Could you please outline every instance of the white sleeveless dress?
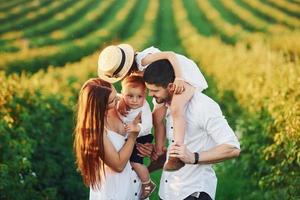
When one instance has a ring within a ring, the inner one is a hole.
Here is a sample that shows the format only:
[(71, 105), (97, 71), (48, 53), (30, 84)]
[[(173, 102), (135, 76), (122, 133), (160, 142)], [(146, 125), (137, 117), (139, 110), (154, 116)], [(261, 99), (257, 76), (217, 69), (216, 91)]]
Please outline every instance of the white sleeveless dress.
[[(90, 187), (90, 194), (89, 199), (92, 200), (138, 200), (140, 195), (141, 185), (140, 180), (128, 161), (123, 171), (119, 173), (113, 170), (109, 167), (105, 165), (105, 170), (106, 176), (104, 180), (103, 178), (102, 184), (100, 189), (95, 189), (95, 190)], [(110, 130), (107, 130), (108, 137), (118, 152), (121, 149), (125, 142), (126, 137), (115, 132)]]

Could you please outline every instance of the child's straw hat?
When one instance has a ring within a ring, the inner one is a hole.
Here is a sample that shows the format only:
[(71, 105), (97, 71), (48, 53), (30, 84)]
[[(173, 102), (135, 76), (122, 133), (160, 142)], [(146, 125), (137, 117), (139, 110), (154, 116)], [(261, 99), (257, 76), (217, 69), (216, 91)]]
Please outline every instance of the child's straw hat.
[(112, 45), (107, 47), (103, 49), (99, 56), (98, 61), (98, 76), (102, 79), (107, 81), (111, 83), (114, 83), (124, 78), (127, 74), (131, 67), (133, 63), (134, 57), (134, 51), (131, 45), (125, 44), (121, 44), (119, 45)]

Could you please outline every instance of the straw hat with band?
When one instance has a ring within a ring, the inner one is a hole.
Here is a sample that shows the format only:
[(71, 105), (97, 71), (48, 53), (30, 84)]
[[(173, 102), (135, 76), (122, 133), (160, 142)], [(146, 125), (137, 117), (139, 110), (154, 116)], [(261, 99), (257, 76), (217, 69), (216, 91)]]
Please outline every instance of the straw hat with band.
[(98, 61), (98, 76), (102, 79), (111, 83), (114, 83), (122, 79), (126, 76), (130, 69), (133, 63), (134, 59), (134, 52), (133, 47), (127, 44), (121, 44), (119, 45), (113, 45), (109, 46), (102, 50), (102, 51), (99, 56)]

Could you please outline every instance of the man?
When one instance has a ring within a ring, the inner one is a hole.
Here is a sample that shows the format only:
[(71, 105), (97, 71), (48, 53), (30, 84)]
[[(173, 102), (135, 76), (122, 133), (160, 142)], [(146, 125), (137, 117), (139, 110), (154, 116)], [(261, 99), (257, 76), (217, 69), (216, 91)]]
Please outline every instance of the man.
[[(169, 141), (168, 156), (178, 157), (187, 164), (178, 171), (171, 172), (163, 171), (160, 183), (159, 194), (160, 198), (164, 200), (182, 200), (197, 199), (206, 200), (215, 198), (217, 179), (211, 164), (216, 163), (231, 158), (239, 156), (240, 148), (238, 140), (223, 115), (217, 103), (198, 90), (196, 90), (192, 98), (187, 105), (185, 109), (185, 114), (186, 124), (184, 145), (173, 145), (173, 126), (169, 108), (166, 118), (166, 129), (167, 137)], [(171, 64), (166, 60), (159, 60), (149, 65), (146, 69), (143, 76), (150, 96), (154, 97), (157, 103), (165, 103), (166, 106), (170, 105), (173, 95), (173, 84), (175, 77)]]

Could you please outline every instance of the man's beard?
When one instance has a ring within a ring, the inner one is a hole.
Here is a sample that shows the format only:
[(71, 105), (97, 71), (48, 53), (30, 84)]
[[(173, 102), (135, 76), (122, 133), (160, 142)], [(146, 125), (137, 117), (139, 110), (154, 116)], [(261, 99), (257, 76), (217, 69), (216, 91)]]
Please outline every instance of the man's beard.
[(159, 99), (159, 101), (156, 97), (155, 99), (156, 103), (161, 104), (161, 103), (165, 103), (165, 100), (163, 99)]
[(154, 96), (156, 103), (160, 104), (163, 103), (168, 103), (169, 102), (169, 98), (158, 98)]

